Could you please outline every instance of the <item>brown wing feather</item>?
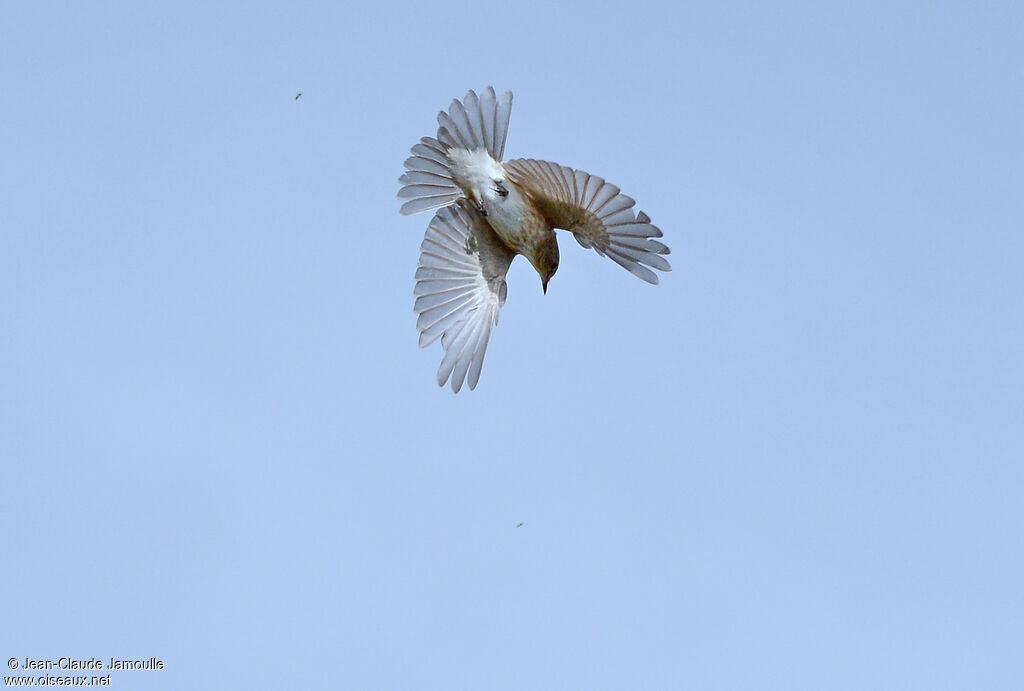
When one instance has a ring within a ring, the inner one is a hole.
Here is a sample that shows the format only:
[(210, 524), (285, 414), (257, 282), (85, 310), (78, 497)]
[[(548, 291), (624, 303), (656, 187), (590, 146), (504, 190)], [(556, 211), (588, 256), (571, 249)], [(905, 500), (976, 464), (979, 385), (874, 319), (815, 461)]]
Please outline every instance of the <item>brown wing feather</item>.
[(511, 180), (525, 190), (531, 200), (554, 227), (569, 230), (581, 245), (608, 257), (641, 279), (654, 284), (658, 283), (657, 275), (648, 267), (668, 272), (672, 268), (663, 255), (669, 254), (669, 248), (653, 238), (662, 237), (662, 233), (643, 212), (634, 213), (635, 200), (621, 193), (618, 187), (597, 176), (551, 162), (531, 159), (513, 159), (503, 164)]

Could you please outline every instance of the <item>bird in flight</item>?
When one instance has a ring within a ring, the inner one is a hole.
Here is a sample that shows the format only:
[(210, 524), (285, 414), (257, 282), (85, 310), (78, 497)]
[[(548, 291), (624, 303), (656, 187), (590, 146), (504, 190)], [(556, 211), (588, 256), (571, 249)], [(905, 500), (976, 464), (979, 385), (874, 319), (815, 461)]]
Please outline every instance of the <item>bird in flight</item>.
[(489, 338), (507, 294), (505, 276), (515, 255), (525, 256), (540, 276), (544, 293), (559, 264), (559, 250), (554, 228), (568, 230), (582, 247), (594, 249), (646, 282), (658, 284), (658, 277), (651, 269), (669, 272), (668, 247), (656, 239), (663, 234), (642, 211), (634, 212), (635, 201), (602, 178), (552, 162), (530, 159), (502, 160), (513, 98), (509, 90), (499, 97), (490, 86), (479, 95), (470, 89), (462, 101), (453, 100), (447, 112), (439, 112), (437, 137), (424, 137), (410, 149), (413, 155), (404, 162), (407, 171), (399, 178), (402, 215), (438, 208), (423, 238), (414, 294), (420, 347), (426, 347), (440, 337), (444, 354), (436, 379), (441, 387), (450, 380), (451, 389), (458, 394), (466, 379), (471, 390), (477, 385)]
[(302, 92), (297, 92), (294, 98), (296, 101), (303, 96)]

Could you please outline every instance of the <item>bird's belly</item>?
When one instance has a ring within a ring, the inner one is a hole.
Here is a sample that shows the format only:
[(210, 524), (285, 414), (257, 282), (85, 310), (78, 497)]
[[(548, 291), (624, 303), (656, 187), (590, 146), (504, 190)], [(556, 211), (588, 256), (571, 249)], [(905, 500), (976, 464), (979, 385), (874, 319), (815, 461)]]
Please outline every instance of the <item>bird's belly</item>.
[(545, 237), (545, 231), (550, 232), (546, 227), (540, 214), (516, 191), (510, 191), (507, 197), (485, 196), (481, 201), (485, 211), (487, 221), (505, 244), (520, 254), (525, 254)]

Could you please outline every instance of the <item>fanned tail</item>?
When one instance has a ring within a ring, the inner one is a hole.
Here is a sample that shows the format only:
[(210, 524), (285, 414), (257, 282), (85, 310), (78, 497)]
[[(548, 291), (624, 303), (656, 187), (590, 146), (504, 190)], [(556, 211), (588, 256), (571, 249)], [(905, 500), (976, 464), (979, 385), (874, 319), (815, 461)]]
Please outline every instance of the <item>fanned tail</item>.
[(492, 86), (488, 87), (479, 98), (471, 89), (462, 101), (453, 100), (447, 113), (441, 111), (438, 115), (438, 140), (451, 148), (459, 148), (471, 151), (485, 149), (497, 162), (502, 160), (512, 106), (512, 93), (508, 90), (498, 99)]
[(404, 164), (407, 170), (398, 180), (403, 186), (398, 193), (398, 197), (407, 200), (400, 209), (401, 214), (406, 215), (450, 205), (465, 195), (453, 179), (447, 154), (448, 147), (431, 137), (424, 137), (410, 150), (414, 155), (407, 159)]
[(471, 89), (461, 102), (454, 99), (447, 112), (441, 111), (438, 115), (438, 130), (436, 138), (424, 137), (411, 150), (412, 156), (405, 161), (406, 172), (398, 179), (402, 186), (397, 197), (406, 200), (399, 211), (404, 215), (451, 205), (466, 195), (453, 178), (448, 151), (453, 148), (471, 151), (485, 149), (497, 162), (502, 160), (512, 105), (512, 92), (506, 91), (499, 98), (490, 85), (479, 97)]

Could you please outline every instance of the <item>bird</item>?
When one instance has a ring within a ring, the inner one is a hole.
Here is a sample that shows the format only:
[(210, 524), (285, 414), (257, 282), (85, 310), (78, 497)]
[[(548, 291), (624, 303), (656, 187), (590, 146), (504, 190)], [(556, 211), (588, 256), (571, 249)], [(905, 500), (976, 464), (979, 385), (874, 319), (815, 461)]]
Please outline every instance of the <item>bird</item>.
[(518, 522), (516, 526), (516, 528), (522, 527), (525, 524), (522, 522)]
[(302, 97), (302, 92), (297, 92), (294, 98), (295, 101), (300, 100), (298, 99)]
[(420, 347), (426, 347), (440, 338), (444, 353), (437, 375), (438, 386), (449, 384), (456, 394), (466, 382), (471, 390), (477, 385), (490, 336), (507, 296), (506, 274), (515, 255), (523, 255), (539, 274), (544, 294), (560, 260), (555, 228), (569, 231), (583, 248), (594, 249), (646, 282), (657, 285), (659, 277), (651, 269), (670, 272), (669, 248), (657, 239), (664, 235), (644, 212), (634, 210), (635, 201), (603, 178), (549, 161), (526, 158), (503, 160), (513, 98), (511, 90), (498, 96), (491, 85), (478, 96), (473, 90), (438, 113), (437, 136), (420, 138), (403, 164), (406, 170), (399, 178), (402, 216), (437, 209), (421, 244), (414, 291)]

